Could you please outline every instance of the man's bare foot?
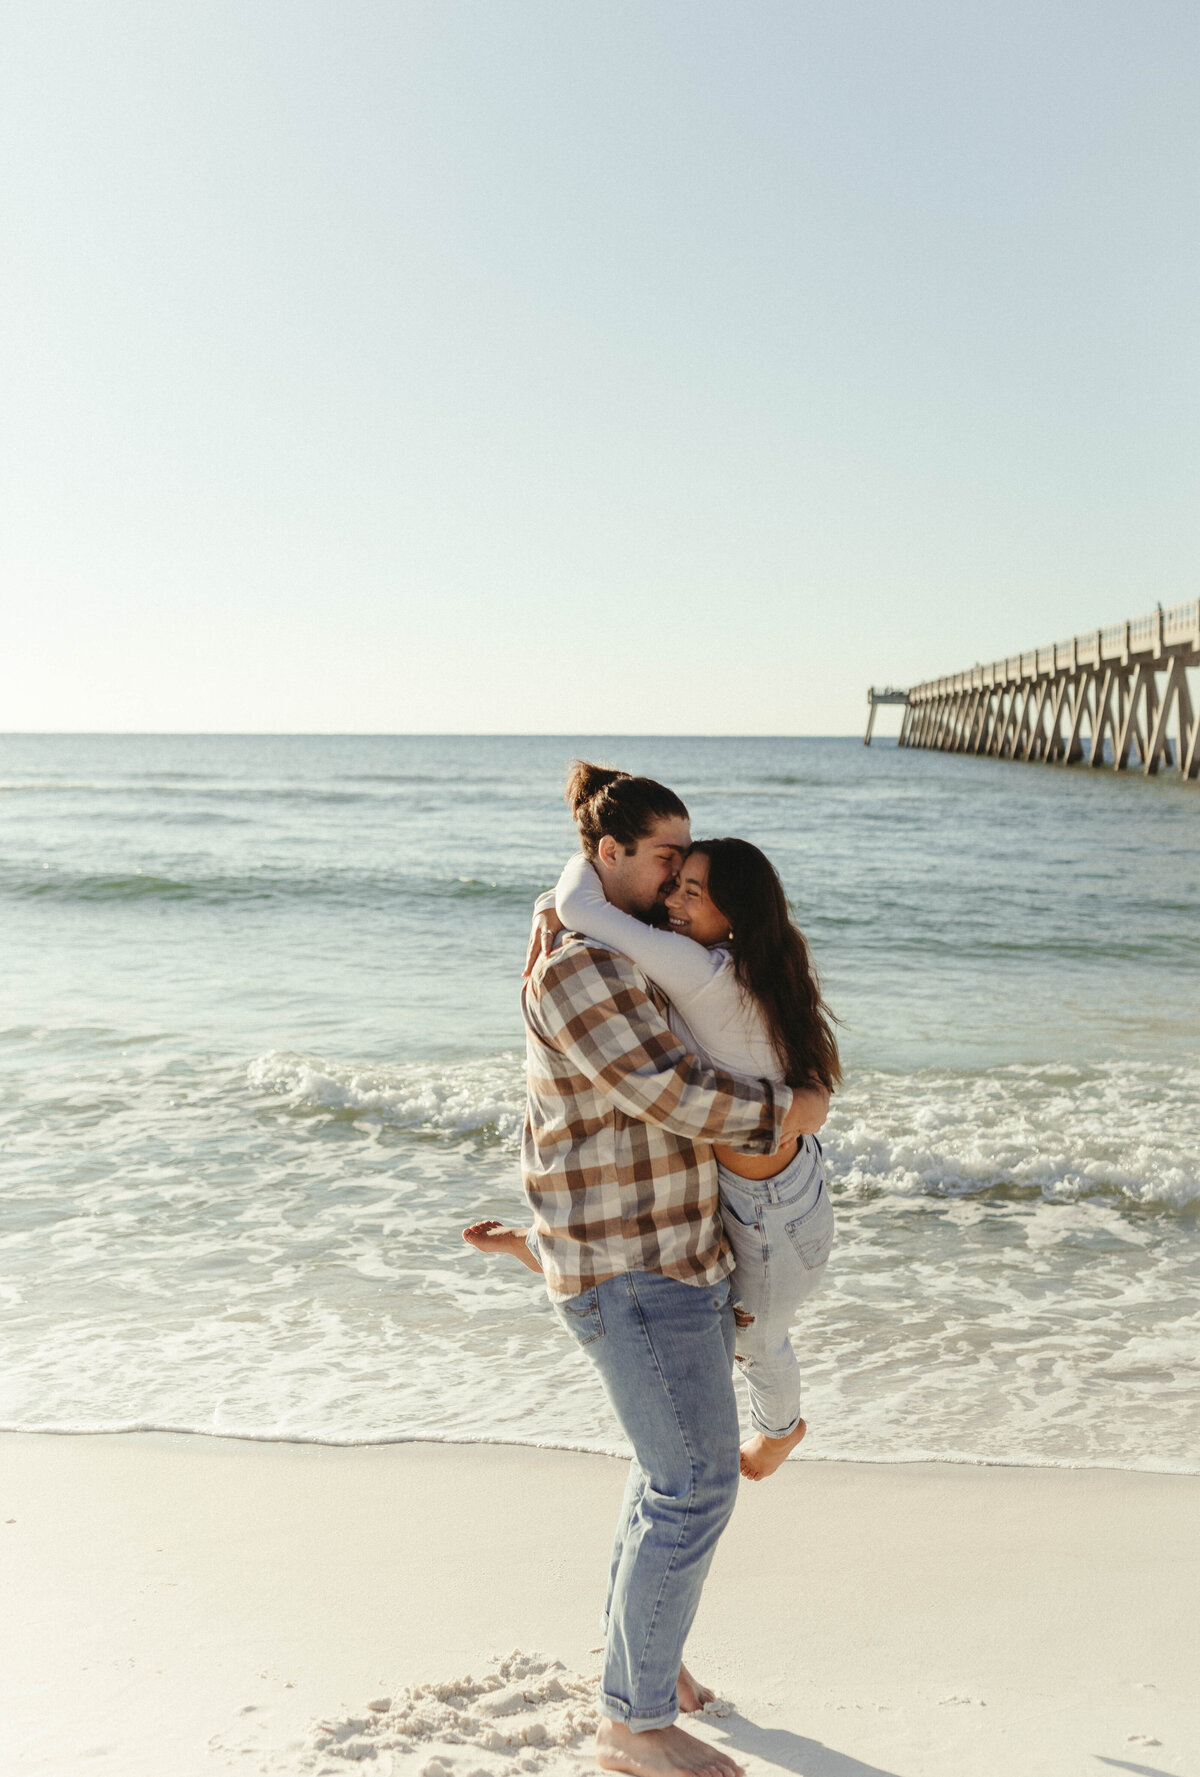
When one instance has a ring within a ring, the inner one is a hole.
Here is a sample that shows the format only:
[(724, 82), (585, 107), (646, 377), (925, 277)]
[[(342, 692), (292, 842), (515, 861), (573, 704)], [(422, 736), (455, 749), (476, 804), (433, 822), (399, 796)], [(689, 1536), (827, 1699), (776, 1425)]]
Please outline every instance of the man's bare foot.
[(692, 1713), (700, 1711), (709, 1703), (715, 1700), (715, 1691), (699, 1683), (690, 1673), (686, 1666), (681, 1664), (677, 1687), (677, 1694), (680, 1710), (684, 1713)]
[(804, 1437), (807, 1429), (805, 1421), (801, 1419), (793, 1432), (784, 1438), (775, 1439), (757, 1433), (741, 1446), (740, 1471), (743, 1477), (754, 1480), (760, 1480), (773, 1474)]
[(633, 1777), (672, 1777), (681, 1770), (696, 1777), (744, 1777), (743, 1768), (717, 1749), (675, 1725), (636, 1733), (622, 1723), (604, 1719), (597, 1728), (595, 1747), (597, 1761), (603, 1769), (629, 1773)]
[(542, 1267), (526, 1245), (526, 1230), (507, 1227), (496, 1220), (484, 1220), (466, 1227), (462, 1233), (463, 1240), (488, 1256), (507, 1254), (517, 1259), (529, 1269), (540, 1274)]

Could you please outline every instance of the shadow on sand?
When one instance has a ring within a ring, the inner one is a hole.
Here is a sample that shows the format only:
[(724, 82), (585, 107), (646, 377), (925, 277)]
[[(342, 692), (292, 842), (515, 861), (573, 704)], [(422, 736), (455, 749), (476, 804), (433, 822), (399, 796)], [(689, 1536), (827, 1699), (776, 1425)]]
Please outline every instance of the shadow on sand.
[(837, 1751), (821, 1742), (783, 1729), (761, 1727), (734, 1711), (729, 1716), (712, 1721), (711, 1725), (724, 1731), (725, 1739), (722, 1750), (736, 1756), (752, 1757), (780, 1771), (796, 1773), (801, 1777), (901, 1777), (901, 1773), (865, 1762), (851, 1755)]
[[(899, 1773), (866, 1762), (830, 1747), (819, 1741), (782, 1729), (760, 1727), (733, 1710), (729, 1716), (712, 1721), (711, 1725), (720, 1727), (724, 1734), (723, 1750), (757, 1759), (778, 1770), (797, 1774), (801, 1777), (900, 1777)], [(1139, 1777), (1172, 1777), (1171, 1773), (1155, 1767), (1094, 1753), (1099, 1764)]]
[(1100, 1763), (1125, 1772), (1136, 1774), (1136, 1777), (1172, 1777), (1172, 1774), (1164, 1771), (1158, 1767), (1150, 1767), (1139, 1763), (1135, 1763), (1098, 1754), (1093, 1755)]

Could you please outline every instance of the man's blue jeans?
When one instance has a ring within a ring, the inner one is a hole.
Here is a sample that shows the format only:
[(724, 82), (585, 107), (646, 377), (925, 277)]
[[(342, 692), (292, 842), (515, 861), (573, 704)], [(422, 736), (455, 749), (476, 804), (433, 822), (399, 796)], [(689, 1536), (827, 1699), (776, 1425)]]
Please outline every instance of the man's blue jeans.
[(703, 1288), (657, 1274), (636, 1272), (618, 1275), (556, 1306), (561, 1318), (596, 1365), (610, 1402), (635, 1452), (615, 1538), (605, 1619), (605, 1655), (600, 1698), (602, 1713), (639, 1731), (668, 1726), (678, 1715), (676, 1684), (684, 1645), (716, 1545), (735, 1504), (739, 1473), (738, 1419), (731, 1375), (735, 1334), (728, 1279)]

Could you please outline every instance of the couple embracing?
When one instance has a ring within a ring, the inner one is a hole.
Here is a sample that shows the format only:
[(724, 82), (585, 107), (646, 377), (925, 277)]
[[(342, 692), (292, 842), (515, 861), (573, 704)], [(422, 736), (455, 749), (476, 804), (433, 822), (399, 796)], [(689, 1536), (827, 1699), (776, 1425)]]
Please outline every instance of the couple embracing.
[[(522, 1166), (533, 1226), (526, 1231), (477, 1222), (463, 1236), (483, 1252), (508, 1252), (542, 1273), (558, 1315), (593, 1363), (634, 1454), (612, 1552), (596, 1753), (601, 1766), (648, 1777), (683, 1771), (729, 1777), (740, 1767), (676, 1723), (711, 1696), (688, 1673), (681, 1656), (716, 1544), (732, 1512), (740, 1473), (757, 1480), (771, 1474), (803, 1436), (798, 1367), (788, 1334), (795, 1307), (817, 1288), (834, 1238), (817, 1136), (841, 1072), (829, 1017), (774, 868), (756, 847), (732, 838), (692, 844), (687, 807), (656, 781), (577, 761), (567, 787), (582, 846), (536, 914), (523, 1000), (527, 1039), (528, 1098)], [(748, 1387), (754, 1434), (739, 1452), (734, 1360)]]

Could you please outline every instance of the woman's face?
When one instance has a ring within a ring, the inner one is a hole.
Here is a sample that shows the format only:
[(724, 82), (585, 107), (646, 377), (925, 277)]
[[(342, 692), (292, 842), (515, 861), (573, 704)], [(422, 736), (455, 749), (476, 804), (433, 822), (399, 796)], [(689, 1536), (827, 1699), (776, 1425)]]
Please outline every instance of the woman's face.
[(708, 947), (726, 941), (730, 931), (729, 920), (717, 907), (708, 894), (709, 859), (704, 853), (689, 854), (680, 868), (677, 886), (665, 900), (672, 929)]

